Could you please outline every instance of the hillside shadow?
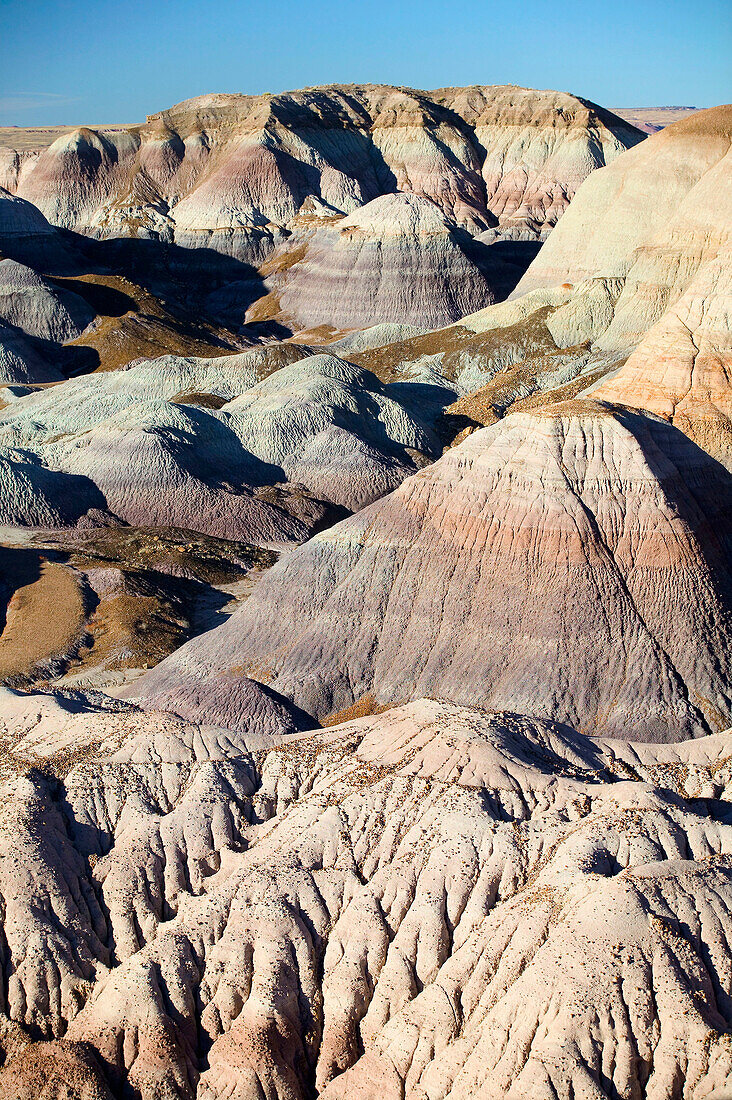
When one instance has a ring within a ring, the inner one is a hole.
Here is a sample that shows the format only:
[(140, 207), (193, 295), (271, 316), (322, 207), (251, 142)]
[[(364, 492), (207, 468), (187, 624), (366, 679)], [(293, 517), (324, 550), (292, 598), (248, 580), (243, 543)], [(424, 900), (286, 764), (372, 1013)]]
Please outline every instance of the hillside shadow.
[[(5, 339), (11, 341), (18, 339), (18, 346), (26, 348), (37, 356), (39, 361), (36, 365), (39, 369), (35, 374), (31, 368), (28, 373), (35, 379), (28, 385), (35, 385), (58, 381), (54, 372), (66, 377), (95, 370), (100, 364), (99, 352), (91, 346), (72, 344), (62, 344), (46, 338), (30, 335), (17, 326), (3, 319), (0, 328), (0, 343)], [(0, 380), (0, 386), (24, 385), (23, 380), (6, 381)]]
[(46, 237), (3, 239), (2, 255), (32, 267), (61, 286), (85, 298), (96, 312), (108, 316), (120, 316), (136, 305), (134, 297), (118, 289), (91, 283), (78, 283), (78, 276), (95, 275), (127, 279), (160, 300), (171, 313), (189, 322), (191, 312), (200, 317), (205, 311), (203, 304), (209, 294), (229, 283), (239, 283), (247, 291), (242, 300), (242, 311), (267, 292), (263, 278), (253, 265), (211, 248), (189, 248), (156, 239), (122, 237), (99, 240), (68, 230), (57, 229), (49, 241)]
[(616, 418), (634, 437), (652, 474), (657, 480), (669, 505), (694, 534), (699, 550), (710, 570), (710, 579), (725, 604), (732, 612), (732, 474), (719, 462), (673, 425), (628, 407), (610, 406)]
[(242, 291), (242, 315), (251, 304), (267, 292), (263, 277), (253, 265), (210, 248), (190, 248), (153, 239), (116, 238), (104, 241), (84, 241), (84, 253), (96, 274), (122, 275), (160, 299), (175, 314), (179, 308), (184, 311), (183, 320), (190, 320), (190, 311), (199, 316), (205, 312), (204, 302), (208, 295), (230, 283), (240, 284)]
[(466, 239), (461, 240), (462, 250), (476, 265), (490, 282), (496, 294), (497, 301), (507, 298), (513, 291), (540, 250), (542, 242), (537, 240), (528, 240), (498, 239), (492, 242), (485, 242), (472, 237), (466, 232)]
[(61, 289), (69, 291), (79, 297), (83, 298), (95, 313), (110, 317), (119, 317), (136, 308), (137, 303), (130, 295), (115, 288), (102, 284), (55, 276), (50, 278), (50, 282)]
[[(234, 335), (243, 331), (245, 311), (268, 291), (262, 277), (253, 265), (209, 248), (188, 248), (155, 239), (119, 238), (98, 241), (67, 230), (57, 230), (52, 236), (2, 240), (2, 256), (34, 268), (63, 293), (71, 292), (86, 302), (96, 318), (73, 344), (27, 338), (40, 358), (65, 377), (88, 373), (111, 363), (112, 368), (140, 357), (153, 358), (164, 353), (215, 355), (217, 350), (234, 352), (256, 341), (256, 335)], [(242, 323), (230, 328), (207, 301), (212, 294), (234, 284)]]
[(5, 629), (8, 603), (18, 589), (34, 583), (39, 579), (41, 558), (38, 552), (20, 547), (0, 546), (0, 625), (0, 636)]

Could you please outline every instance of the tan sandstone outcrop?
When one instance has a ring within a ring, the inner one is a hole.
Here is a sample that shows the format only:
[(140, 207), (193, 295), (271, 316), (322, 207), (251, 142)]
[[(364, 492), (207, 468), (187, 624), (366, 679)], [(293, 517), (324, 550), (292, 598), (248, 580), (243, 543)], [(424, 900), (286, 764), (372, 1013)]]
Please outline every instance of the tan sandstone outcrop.
[(680, 299), (671, 306), (645, 336), (617, 375), (606, 380), (592, 393), (595, 397), (649, 410), (669, 420), (702, 447), (732, 470), (732, 243), (732, 239), (714, 258), (702, 266)]

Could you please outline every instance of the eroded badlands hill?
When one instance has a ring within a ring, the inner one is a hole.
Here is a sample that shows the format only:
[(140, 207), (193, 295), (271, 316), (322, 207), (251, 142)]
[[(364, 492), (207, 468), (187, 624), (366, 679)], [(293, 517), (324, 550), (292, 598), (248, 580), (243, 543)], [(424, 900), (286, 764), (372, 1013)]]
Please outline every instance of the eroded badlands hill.
[(553, 225), (586, 175), (641, 139), (636, 129), (605, 110), (564, 93), (540, 92), (513, 86), (446, 89), (432, 93), (379, 85), (347, 85), (311, 89), (271, 96), (205, 95), (148, 117), (146, 125), (102, 131), (85, 128), (61, 134), (50, 144), (41, 135), (35, 148), (14, 149), (14, 131), (3, 132), (4, 186), (35, 204), (54, 225), (113, 234), (144, 229), (204, 244), (249, 252), (278, 237), (311, 195), (344, 214), (383, 194), (406, 190), (432, 198), (455, 223), (485, 229), (498, 218), (503, 224), (536, 230)]
[(618, 735), (630, 724), (643, 739), (683, 738), (725, 726), (730, 712), (731, 495), (729, 474), (676, 429), (656, 419), (587, 401), (584, 406), (562, 405), (539, 414), (515, 414), (477, 433), (380, 502), (314, 538), (273, 567), (243, 608), (215, 632), (189, 643), (138, 683), (146, 701), (207, 720), (237, 724), (235, 681), (242, 668), (321, 719), (358, 703), (393, 704), (424, 695), (560, 718), (584, 730)]
[[(454, 411), (490, 425), (512, 407), (528, 409), (547, 400), (566, 399), (584, 392), (658, 413), (677, 425), (729, 468), (732, 463), (730, 436), (730, 242), (732, 231), (731, 175), (732, 107), (721, 107), (698, 113), (660, 132), (587, 180), (578, 196), (513, 293), (511, 301), (482, 310), (445, 329), (357, 353), (356, 360), (385, 378), (427, 376), (447, 378), (466, 398)], [(608, 381), (591, 390), (605, 376)]]
[[(732, 108), (701, 113), (662, 132), (590, 178), (522, 281), (526, 294), (465, 319), (459, 327), (364, 352), (359, 358), (382, 370), (390, 359), (392, 376), (454, 378), (465, 387), (478, 349), (489, 381), (481, 401), (493, 426), (475, 434), (381, 503), (313, 540), (275, 568), (252, 600), (215, 635), (191, 643), (140, 682), (145, 699), (194, 715), (236, 720), (227, 706), (233, 669), (243, 667), (320, 718), (348, 707), (399, 703), (425, 694), (564, 719), (584, 731), (616, 732), (631, 723), (644, 738), (684, 738), (729, 724), (730, 546), (732, 491), (730, 441), (729, 294), (726, 267), (732, 212), (720, 191), (729, 179)], [(524, 390), (539, 407), (503, 416)], [(588, 397), (562, 402), (568, 381)], [(549, 378), (557, 388), (552, 401), (540, 407)], [(470, 417), (470, 401), (451, 407)], [(400, 359), (406, 346), (414, 350), (411, 362)], [(542, 376), (536, 359), (550, 361)], [(571, 276), (574, 253), (580, 273)]]
[[(375, 376), (332, 355), (309, 355), (309, 349), (285, 345), (282, 352), (268, 346), (213, 360), (170, 357), (131, 365), (125, 370), (83, 376), (51, 389), (17, 393), (0, 415), (0, 460), (5, 480), (0, 497), (0, 522), (39, 526), (71, 526), (95, 510), (105, 522), (121, 520), (134, 525), (186, 527), (221, 537), (268, 543), (300, 541), (335, 514), (333, 504), (353, 511), (384, 494), (442, 450), (433, 429), (441, 404), (419, 401), (420, 394), (383, 386)], [(35, 492), (26, 491), (26, 484), (38, 485)]]
[[(411, 321), (421, 303), (420, 325), (444, 324), (507, 293), (524, 270), (532, 249), (492, 247), (500, 237), (538, 238), (552, 228), (586, 175), (642, 139), (639, 131), (605, 110), (564, 93), (540, 92), (511, 86), (450, 89), (429, 93), (378, 85), (352, 85), (311, 89), (274, 96), (213, 95), (191, 100), (149, 117), (145, 125), (104, 131), (84, 128), (13, 147), (14, 132), (5, 130), (0, 147), (0, 184), (33, 204), (55, 225), (100, 237), (130, 236), (175, 244), (200, 253), (190, 262), (203, 263), (207, 252), (223, 253), (239, 263), (224, 297), (226, 319), (242, 322), (248, 305), (270, 291), (264, 315), (301, 328), (322, 323), (338, 328), (353, 311), (352, 327), (386, 320)], [(400, 264), (424, 270), (425, 291), (405, 304), (395, 280)], [(389, 205), (386, 228), (380, 199), (399, 194), (419, 197), (422, 213), (415, 223)], [(348, 274), (351, 290), (332, 303), (328, 285)], [(300, 261), (294, 291), (279, 306), (279, 291)], [(382, 271), (377, 252), (385, 233), (386, 262)], [(266, 287), (258, 287), (255, 268), (268, 277)], [(444, 280), (461, 284), (452, 295)], [(402, 224), (398, 249), (393, 230)], [(210, 305), (222, 309), (220, 294)]]
[(161, 249), (157, 242), (130, 240), (98, 241), (53, 227), (32, 204), (0, 188), (0, 384), (42, 384), (97, 369), (112, 370), (141, 357), (154, 357), (168, 351), (209, 357), (253, 344), (253, 339), (235, 335), (202, 313), (199, 302), (208, 293), (218, 291), (231, 277), (231, 261), (218, 256), (218, 263), (190, 264), (190, 253), (171, 247)]
[[(79, 261), (131, 263), (168, 329), (182, 335), (179, 309), (198, 305), (190, 273), (209, 272), (199, 306), (227, 319), (256, 298), (243, 339), (266, 343), (158, 357), (64, 381), (18, 379), (0, 391), (0, 519), (51, 528), (0, 553), (1, 660), (31, 692), (0, 689), (0, 1095), (43, 1100), (515, 1100), (711, 1100), (732, 1088), (731, 845), (732, 476), (730, 470), (729, 107), (701, 113), (654, 136), (587, 178), (513, 297), (430, 332), (416, 314), (390, 313), (407, 269), (418, 313), (467, 300), (497, 277), (471, 258), (478, 245), (518, 273), (518, 237), (544, 235), (588, 170), (611, 156), (615, 121), (570, 97), (489, 88), (420, 93), (357, 87), (267, 98), (207, 97), (113, 134), (67, 134), (57, 150), (11, 162), (12, 187), (36, 186), (58, 221), (84, 209), (85, 233), (139, 232), (142, 236), (98, 241), (52, 226), (22, 198), (0, 196), (12, 252), (4, 262), (10, 371), (46, 346), (18, 324), (87, 325), (64, 349), (104, 327), (99, 298), (81, 294)], [(132, 703), (80, 687), (92, 665), (114, 673), (114, 653), (159, 658), (192, 632), (199, 635), (122, 691)], [(195, 626), (193, 585), (233, 575), (248, 585), (235, 612), (215, 631)], [(298, 542), (346, 508), (355, 512), (284, 555), (254, 586), (249, 571), (275, 555), (177, 527), (185, 523), (220, 535)], [(61, 584), (45, 632), (39, 629), (38, 598)], [(34, 659), (19, 667), (19, 637), (32, 619)], [(253, 249), (259, 270), (230, 267), (234, 249)], [(364, 308), (352, 332), (334, 311)], [(38, 689), (62, 667), (67, 690)], [(141, 644), (144, 599), (153, 638)], [(71, 294), (93, 307), (88, 324)], [(208, 320), (210, 339), (230, 339)]]
[(725, 932), (730, 920), (729, 735), (719, 735), (672, 747), (594, 741), (553, 723), (424, 701), (322, 732), (295, 734), (298, 719), (251, 684), (249, 718), (235, 734), (82, 697), (4, 696), (5, 754), (0, 849), (6, 968), (0, 1089), (17, 1098), (74, 1096), (105, 1100), (129, 1088), (146, 1100), (303, 1100), (310, 1096), (433, 1100), (543, 1096), (592, 1100), (605, 1095), (704, 1096), (732, 1081), (729, 951)]
[(444, 216), (436, 202), (409, 192), (381, 196), (344, 218), (325, 220), (325, 226), (313, 231), (300, 259), (289, 267), (287, 250), (276, 254), (285, 274), (272, 280), (273, 290), (266, 301), (255, 303), (248, 316), (255, 319), (267, 314), (284, 320), (297, 330), (324, 325), (336, 329), (357, 329), (385, 322), (432, 328), (466, 314), (477, 302), (486, 303), (503, 296), (515, 285), (509, 274), (506, 286), (501, 286), (500, 261), (492, 268), (489, 250)]

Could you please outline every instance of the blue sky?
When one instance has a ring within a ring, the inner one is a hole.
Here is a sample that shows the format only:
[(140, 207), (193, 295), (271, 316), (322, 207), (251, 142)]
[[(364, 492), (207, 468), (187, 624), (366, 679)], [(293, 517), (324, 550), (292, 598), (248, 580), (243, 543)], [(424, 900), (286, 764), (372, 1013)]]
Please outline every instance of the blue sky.
[(511, 83), (569, 91), (608, 106), (690, 105), (707, 106), (732, 100), (732, 0), (634, 0), (503, 3), (378, 0), (320, 0), (253, 3), (248, 0), (86, 0), (0, 0), (0, 124), (18, 125), (133, 122), (183, 99), (210, 91), (273, 92), (331, 82), (384, 82), (428, 89), (452, 84)]

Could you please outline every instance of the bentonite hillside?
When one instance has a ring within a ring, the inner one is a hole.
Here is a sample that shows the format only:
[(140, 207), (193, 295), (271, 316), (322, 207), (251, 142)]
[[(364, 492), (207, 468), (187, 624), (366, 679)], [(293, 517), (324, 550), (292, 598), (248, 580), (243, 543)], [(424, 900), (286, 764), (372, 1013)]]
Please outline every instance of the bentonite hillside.
[(0, 143), (0, 1097), (36, 1100), (722, 1100), (732, 1087), (732, 107), (622, 117), (570, 95), (505, 86), (418, 90), (355, 84), (270, 96), (208, 95), (152, 115), (141, 125), (1, 131)]

